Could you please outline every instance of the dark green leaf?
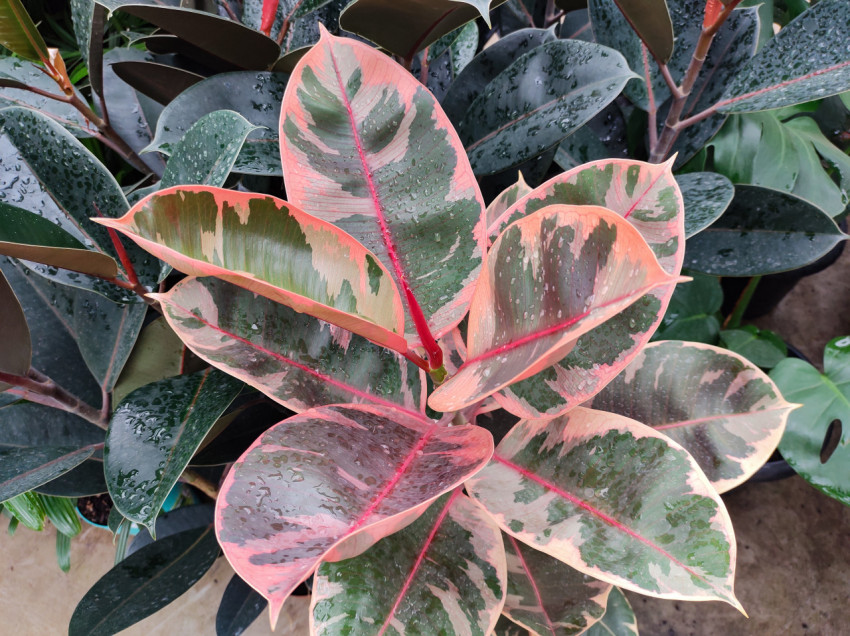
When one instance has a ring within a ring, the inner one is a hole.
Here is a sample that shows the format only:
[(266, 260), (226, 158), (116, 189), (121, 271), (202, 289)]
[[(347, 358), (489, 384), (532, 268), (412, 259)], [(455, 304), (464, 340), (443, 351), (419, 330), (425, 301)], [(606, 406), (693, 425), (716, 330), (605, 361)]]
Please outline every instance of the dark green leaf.
[(216, 186), (223, 186), (249, 134), (257, 128), (238, 113), (227, 110), (221, 110), (202, 116), (189, 130), (180, 142), (176, 144), (162, 177), (160, 187), (165, 188), (176, 185), (197, 184)]
[(48, 59), (48, 54), (46, 44), (37, 30), (32, 20), (20, 0), (0, 0), (0, 44), (19, 56), (34, 61), (43, 61)]
[[(287, 29), (283, 34), (284, 41), (291, 31), (298, 29), (298, 24), (303, 18), (308, 17), (317, 18), (309, 15), (328, 5), (331, 0), (279, 0), (275, 17), (269, 35), (278, 42), (281, 37), (281, 29)], [(242, 22), (253, 29), (260, 30), (262, 19), (262, 13), (265, 0), (243, 0), (241, 18)], [(284, 50), (288, 51), (292, 47), (286, 46)]]
[(668, 62), (673, 52), (674, 38), (673, 27), (668, 9), (665, 0), (614, 0), (623, 15), (656, 59), (663, 63)]
[(565, 171), (574, 168), (591, 161), (608, 158), (628, 158), (628, 145), (627, 141), (628, 125), (621, 108), (615, 102), (610, 104), (588, 122), (573, 133), (560, 143), (554, 157), (555, 162)]
[(256, 619), (260, 615), (267, 605), (267, 600), (258, 593), (246, 583), (238, 575), (234, 574), (225, 590), (216, 615), (216, 636), (237, 636), (245, 631)]
[(128, 60), (112, 62), (111, 68), (118, 78), (139, 92), (162, 105), (166, 105), (187, 89), (203, 80), (203, 76), (193, 72), (173, 66), (153, 62)]
[[(21, 376), (25, 376), (30, 368), (32, 357), (32, 348), (30, 334), (25, 315), (21, 305), (14, 291), (1, 270), (0, 272), (0, 328), (3, 334), (4, 343), (0, 350), (0, 372)], [(0, 382), (0, 392), (8, 389), (10, 385)]]
[(608, 596), (608, 601), (605, 613), (600, 621), (592, 626), (585, 632), (585, 636), (638, 636), (638, 628), (635, 615), (626, 597), (619, 588), (615, 587)]
[[(438, 100), (442, 100), (458, 76), (474, 57), (478, 44), (479, 35), (477, 26), (475, 22), (471, 22), (448, 34), (432, 44), (427, 51), (426, 85)], [(422, 77), (421, 59), (412, 68), (413, 75)]]
[(74, 446), (53, 446), (49, 447), (34, 447), (0, 451), (0, 503), (44, 484), (73, 468), (89, 457), (95, 450), (93, 446), (80, 447)]
[[(277, 423), (294, 414), (271, 402), (264, 401), (256, 405), (236, 412), (235, 416), (225, 429), (202, 448), (191, 460), (191, 466), (213, 466), (226, 464), (236, 461), (253, 443), (261, 434)], [(229, 414), (223, 417), (229, 417), (233, 414)], [(221, 424), (222, 417), (217, 424)]]
[(209, 369), (190, 375), (164, 379), (135, 390), (117, 408), (110, 423), (104, 455), (104, 469), (110, 494), (116, 506), (128, 519), (151, 528), (165, 499), (209, 430), (242, 388), (242, 383), (217, 370)]
[(739, 329), (724, 330), (720, 332), (721, 345), (730, 350), (743, 356), (759, 367), (766, 369), (772, 369), (787, 356), (787, 347), (782, 339), (772, 331), (759, 329), (753, 325), (747, 325)]
[(676, 176), (676, 180), (682, 192), (685, 206), (685, 237), (689, 238), (703, 230), (721, 216), (733, 199), (735, 190), (731, 182), (723, 175), (711, 172), (695, 172)]
[(717, 316), (723, 301), (723, 291), (717, 277), (693, 272), (682, 272), (693, 277), (691, 282), (678, 284), (659, 328), (653, 338), (655, 340), (681, 340), (717, 344), (720, 330), (720, 323)]
[(595, 44), (573, 40), (560, 40), (544, 44), (521, 57), (493, 80), (470, 106), (457, 128), (476, 174), (490, 174), (509, 168), (546, 151), (590, 119), (614, 99), (633, 75), (624, 59), (618, 52)]
[(282, 172), (279, 150), (279, 133), (280, 105), (288, 77), (280, 73), (237, 72), (217, 75), (201, 82), (187, 90), (166, 107), (157, 124), (156, 135), (149, 148), (171, 154), (179, 141), (202, 116), (218, 110), (230, 110), (239, 113), (252, 124), (260, 128), (249, 135), (235, 164), (234, 170), (238, 172), (281, 176)]
[(104, 29), (106, 21), (106, 10), (92, 0), (70, 0), (71, 13), (74, 32), (81, 56), (88, 69), (88, 75), (93, 91), (97, 94), (103, 96), (103, 45)]
[(751, 276), (774, 273), (798, 268), (820, 258), (846, 237), (828, 215), (805, 201), (784, 193), (756, 186), (741, 185), (736, 188), (736, 194), (729, 208), (718, 221), (688, 241), (684, 266), (701, 272), (721, 276)]
[(179, 533), (156, 542), (128, 557), (104, 575), (86, 594), (77, 606), (70, 622), (69, 636), (109, 636), (138, 622), (171, 602), (195, 584), (212, 565), (220, 552), (212, 526)]
[[(186, 531), (209, 526), (214, 522), (214, 506), (210, 504), (199, 504), (179, 508), (163, 514), (156, 519), (156, 535), (160, 541), (167, 537)], [(127, 550), (127, 557), (155, 542), (147, 528), (141, 528)]]

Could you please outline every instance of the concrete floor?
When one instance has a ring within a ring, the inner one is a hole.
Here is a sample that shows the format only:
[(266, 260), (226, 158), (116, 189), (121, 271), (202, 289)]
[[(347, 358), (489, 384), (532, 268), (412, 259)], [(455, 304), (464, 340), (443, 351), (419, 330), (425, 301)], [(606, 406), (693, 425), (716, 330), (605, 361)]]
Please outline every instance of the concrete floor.
[[(738, 545), (737, 594), (749, 615), (749, 620), (722, 603), (692, 603), (660, 600), (629, 593), (643, 636), (773, 636), (782, 635), (845, 636), (850, 634), (850, 509), (816, 491), (798, 477), (770, 483), (749, 483), (723, 496), (736, 530)], [(53, 530), (38, 534), (21, 527), (13, 538), (0, 530), (0, 633), (30, 636), (64, 634), (76, 604), (94, 582), (110, 568), (114, 550), (109, 532), (89, 527), (72, 542), (72, 570), (64, 575), (55, 563)], [(756, 323), (774, 330), (819, 365), (824, 345), (835, 336), (850, 334), (850, 249), (828, 270), (803, 280), (770, 314)], [(205, 636), (214, 634), (215, 611), (232, 571), (224, 559), (220, 559), (204, 578), (178, 601), (121, 634), (136, 636)], [(276, 633), (288, 636), (307, 634), (307, 599), (293, 596), (284, 607)], [(244, 634), (254, 636), (270, 633), (266, 612)]]

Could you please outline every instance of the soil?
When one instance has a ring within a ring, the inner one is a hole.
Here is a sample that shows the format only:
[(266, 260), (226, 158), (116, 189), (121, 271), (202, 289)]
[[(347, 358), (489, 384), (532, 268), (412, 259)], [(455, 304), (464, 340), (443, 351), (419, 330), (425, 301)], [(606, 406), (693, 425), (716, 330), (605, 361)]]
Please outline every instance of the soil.
[(113, 503), (108, 493), (78, 499), (77, 506), (83, 517), (93, 523), (106, 526), (110, 512), (113, 506)]

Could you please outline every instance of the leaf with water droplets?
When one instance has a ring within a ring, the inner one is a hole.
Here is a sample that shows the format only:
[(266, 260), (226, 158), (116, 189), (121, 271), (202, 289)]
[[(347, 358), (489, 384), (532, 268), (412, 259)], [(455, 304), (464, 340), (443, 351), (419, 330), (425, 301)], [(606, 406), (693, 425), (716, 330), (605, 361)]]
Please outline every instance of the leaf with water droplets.
[(690, 238), (710, 225), (720, 217), (730, 204), (735, 194), (735, 189), (731, 182), (721, 174), (713, 172), (697, 172), (678, 175), (675, 178), (681, 190), (684, 203), (685, 238)]
[(588, 629), (584, 636), (638, 636), (638, 629), (636, 617), (626, 597), (619, 588), (614, 587), (608, 597), (608, 601), (603, 618)]

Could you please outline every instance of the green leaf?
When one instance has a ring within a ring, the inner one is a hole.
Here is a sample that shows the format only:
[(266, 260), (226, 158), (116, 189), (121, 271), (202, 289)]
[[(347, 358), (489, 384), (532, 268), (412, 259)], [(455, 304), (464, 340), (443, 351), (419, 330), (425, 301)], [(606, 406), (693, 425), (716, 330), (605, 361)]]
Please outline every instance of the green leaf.
[(404, 529), (385, 538), (357, 557), (334, 563), (322, 563), (316, 574), (313, 588), (311, 628), (314, 634), (324, 636), (356, 633), (366, 622), (378, 633), (389, 631), (399, 633), (462, 634), (486, 636), (496, 624), (506, 593), (505, 555), (499, 530), (488, 514), (468, 499), (459, 488), (435, 501), (421, 517)]
[[(103, 253), (87, 249), (80, 241), (58, 225), (36, 214), (0, 201), (0, 253), (27, 261), (36, 261), (27, 265), (36, 269), (43, 265), (55, 268), (60, 268), (102, 278), (115, 278), (118, 274), (118, 267), (115, 259)], [(80, 280), (79, 286), (83, 289), (90, 279)]]
[(106, 19), (106, 10), (92, 0), (70, 0), (71, 15), (75, 37), (84, 63), (88, 69), (88, 76), (93, 91), (98, 95), (103, 96), (103, 64), (104, 60), (103, 49), (103, 42)]
[[(474, 57), (478, 46), (479, 34), (476, 22), (470, 22), (465, 25), (444, 36), (432, 44), (427, 51), (427, 57), (417, 61), (419, 64), (418, 75), (422, 77), (422, 64), (427, 62), (426, 85), (439, 102), (443, 99), (451, 85), (456, 81), (458, 76), (471, 61)], [(416, 63), (411, 70), (415, 77), (417, 73)]]
[(719, 218), (730, 204), (735, 194), (735, 189), (731, 182), (723, 175), (712, 172), (697, 172), (675, 176), (681, 190), (685, 208), (685, 238), (689, 238), (703, 230)]
[(616, 587), (610, 593), (605, 613), (600, 621), (585, 632), (585, 636), (638, 636), (638, 628), (635, 615), (626, 597), (620, 589)]
[(823, 0), (811, 7), (782, 29), (737, 76), (728, 86), (718, 106), (724, 112), (750, 112), (790, 106), (850, 90), (850, 50), (838, 44), (850, 40), (850, 2), (846, 0)]
[(850, 337), (840, 337), (829, 341), (824, 352), (824, 374), (802, 360), (789, 358), (781, 362), (769, 373), (787, 399), (803, 405), (790, 415), (785, 433), (778, 447), (785, 459), (803, 478), (820, 491), (850, 506)]
[(346, 7), (340, 18), (340, 24), (343, 29), (360, 35), (404, 59), (412, 58), (414, 54), (466, 23), (480, 17), (489, 25), (490, 21), (489, 14), (490, 9), (502, 4), (505, 0), (408, 0), (404, 2), (395, 2), (391, 0), (355, 0)]
[(652, 53), (654, 57), (662, 63), (667, 63), (673, 54), (674, 38), (673, 27), (667, 5), (665, 0), (614, 0), (623, 15), (642, 41)]
[(176, 333), (194, 353), (214, 366), (260, 390), (273, 399), (296, 412), (328, 404), (360, 402), (400, 407), (413, 412), (419, 411), (422, 389), (422, 379), (418, 368), (401, 356), (358, 336), (223, 281), (211, 278), (189, 278), (177, 284), (168, 294), (159, 296), (166, 318)]
[(374, 543), (411, 523), (439, 496), (455, 488), (484, 465), (492, 452), (492, 438), (488, 431), (473, 425), (445, 427), (435, 422), (390, 408), (361, 405), (339, 405), (310, 410), (281, 422), (262, 435), (234, 466), (225, 479), (216, 506), (216, 527), (219, 541), (236, 572), (269, 600), (273, 625), (287, 596), (315, 570), (321, 560), (336, 561), (361, 554)]
[(488, 237), (488, 250), (503, 228), (500, 221), (506, 212), (513, 207), (521, 199), (532, 192), (533, 189), (525, 182), (522, 172), (518, 172), (518, 181), (513, 185), (508, 187), (495, 198), (487, 207), (485, 213), (485, 225)]
[(125, 216), (118, 220), (99, 218), (98, 222), (123, 232), (143, 247), (185, 273), (200, 276), (215, 276), (352, 331), (395, 350), (406, 351), (407, 345), (403, 337), (403, 309), (400, 296), (389, 273), (368, 250), (349, 235), (327, 222), (307, 214), (290, 204), (270, 196), (196, 185), (175, 187), (152, 194), (134, 206)]
[(75, 536), (81, 532), (81, 524), (78, 512), (76, 506), (76, 499), (43, 495), (38, 495), (47, 517), (56, 528), (58, 534), (64, 535), (69, 538)]
[(67, 573), (70, 571), (71, 563), (71, 537), (61, 533), (62, 532), (57, 532), (56, 537), (56, 547), (57, 561), (60, 568), (63, 572)]
[(513, 621), (537, 634), (550, 634), (554, 636), (565, 636), (582, 633), (601, 618), (605, 610), (606, 601), (613, 586), (578, 571), (548, 555), (532, 548), (508, 535), (503, 535), (508, 567), (508, 592), (503, 613)]
[[(4, 344), (0, 351), (0, 372), (21, 376), (26, 376), (30, 369), (32, 357), (32, 349), (30, 333), (25, 314), (15, 293), (2, 271), (0, 271), (0, 324), (4, 337)], [(5, 391), (10, 385), (0, 382), (0, 391)]]
[(162, 105), (168, 104), (180, 94), (203, 80), (203, 76), (193, 72), (174, 66), (140, 60), (129, 59), (111, 62), (110, 69), (120, 80), (147, 97)]
[(653, 340), (677, 340), (699, 342), (712, 345), (717, 344), (719, 338), (720, 324), (718, 317), (724, 298), (718, 277), (687, 271), (684, 274), (693, 277), (692, 281), (678, 284), (672, 296), (667, 310), (657, 332), (653, 335)]
[(267, 605), (267, 601), (258, 593), (238, 576), (234, 574), (226, 587), (216, 614), (216, 636), (239, 636), (257, 619)]
[(175, 185), (192, 184), (200, 184), (214, 186), (223, 186), (249, 134), (257, 128), (238, 113), (224, 110), (211, 113), (204, 116), (193, 125), (174, 149), (161, 179), (160, 187), (164, 189)]
[(166, 106), (157, 123), (156, 134), (148, 149), (171, 154), (179, 141), (198, 120), (205, 115), (220, 110), (229, 110), (239, 113), (257, 128), (249, 134), (234, 165), (234, 172), (281, 176), (279, 137), (280, 106), (288, 76), (282, 73), (254, 72), (234, 72), (219, 74), (199, 82), (182, 93)]
[[(13, 518), (21, 523), (26, 527), (35, 531), (42, 531), (44, 526), (45, 513), (41, 505), (41, 500), (35, 493), (25, 492), (3, 502), (4, 508), (15, 517)], [(10, 530), (12, 525), (10, 522)]]
[(152, 529), (163, 503), (209, 430), (240, 391), (242, 383), (214, 369), (208, 369), (194, 374), (161, 380), (135, 390), (117, 407), (109, 426), (104, 454), (104, 470), (110, 494), (116, 506), (126, 518)]
[(107, 572), (86, 594), (77, 606), (70, 621), (69, 636), (110, 636), (140, 621), (176, 599), (194, 585), (213, 564), (220, 551), (212, 527), (207, 527), (179, 533), (155, 542), (127, 558)]
[(595, 396), (590, 404), (595, 409), (616, 413), (651, 426), (684, 447), (695, 459), (716, 490), (723, 493), (746, 481), (768, 460), (779, 442), (787, 419), (794, 406), (785, 401), (769, 377), (748, 360), (727, 350), (702, 344), (668, 341), (649, 344), (626, 370)]
[(735, 197), (726, 212), (708, 228), (688, 241), (685, 266), (697, 271), (718, 276), (751, 276), (775, 273), (799, 268), (818, 259), (847, 237), (827, 214), (803, 200), (785, 193), (757, 186), (739, 185), (736, 189)]
[(501, 615), (493, 633), (496, 636), (531, 636), (531, 634), (528, 630), (512, 621), (507, 616)]
[(759, 329), (753, 325), (746, 325), (739, 329), (725, 330), (720, 332), (721, 344), (728, 349), (743, 356), (757, 366), (764, 369), (771, 369), (788, 355), (786, 344), (778, 335), (771, 331), (764, 329)]
[(49, 58), (47, 48), (45, 43), (20, 0), (0, 0), (0, 44), (19, 56), (32, 61), (39, 61), (46, 62)]
[(91, 456), (95, 449), (95, 444), (83, 447), (67, 446), (31, 447), (0, 451), (0, 503), (44, 484), (75, 467)]
[(476, 175), (492, 174), (517, 165), (550, 149), (597, 114), (620, 93), (628, 80), (634, 76), (623, 57), (616, 51), (596, 44), (572, 40), (560, 40), (544, 44), (520, 57), (488, 84), (470, 105), (458, 127), (458, 132)]
[[(341, 12), (352, 0), (285, 0), (281, 0), (278, 5), (277, 15), (270, 31), (270, 37), (281, 44), (281, 57), (272, 70), (290, 72), (302, 55), (319, 40), (319, 24), (335, 34), (339, 31), (339, 17)], [(243, 0), (242, 22), (253, 29), (260, 30), (262, 21), (262, 11), (264, 0)]]
[(652, 596), (694, 600), (723, 600), (740, 609), (732, 591), (736, 546), (729, 516), (720, 499), (691, 456), (679, 446), (651, 428), (618, 415), (577, 407), (564, 416), (549, 420), (521, 420), (501, 442), (489, 464), (464, 484), (471, 496), (482, 504), (506, 533), (593, 577)]
[[(823, 135), (814, 119), (804, 116), (782, 121), (778, 113), (766, 112), (733, 116), (712, 141), (714, 169), (729, 177), (735, 183), (751, 184), (791, 193), (822, 209), (832, 217), (843, 212), (850, 201), (850, 158), (835, 146)], [(833, 171), (839, 177), (837, 184), (833, 179)]]

